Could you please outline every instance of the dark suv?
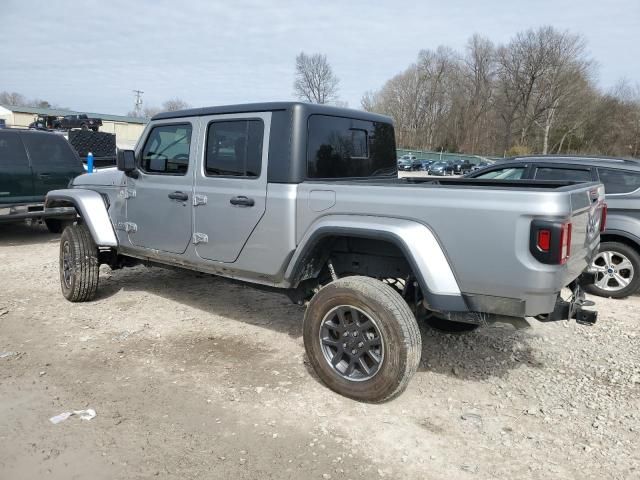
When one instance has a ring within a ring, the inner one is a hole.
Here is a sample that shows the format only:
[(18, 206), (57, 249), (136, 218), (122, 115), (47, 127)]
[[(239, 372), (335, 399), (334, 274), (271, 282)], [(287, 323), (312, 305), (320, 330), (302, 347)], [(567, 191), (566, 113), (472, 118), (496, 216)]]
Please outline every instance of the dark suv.
[(43, 207), (44, 197), (49, 191), (67, 187), (71, 179), (83, 173), (84, 168), (78, 155), (64, 137), (59, 134), (30, 130), (0, 129), (0, 223), (23, 220), (27, 218), (43, 218), (49, 230), (56, 233), (61, 231), (64, 219), (70, 216), (75, 218), (75, 210), (67, 208), (56, 208), (45, 213)]
[(513, 180), (537, 179), (538, 180), (599, 181), (604, 184), (608, 209), (606, 228), (602, 234), (600, 250), (591, 267), (596, 274), (596, 282), (588, 287), (588, 292), (601, 296), (617, 298), (625, 297), (639, 290), (640, 281), (640, 161), (614, 158), (570, 156), (530, 156), (510, 158), (469, 174), (467, 178), (479, 178)]

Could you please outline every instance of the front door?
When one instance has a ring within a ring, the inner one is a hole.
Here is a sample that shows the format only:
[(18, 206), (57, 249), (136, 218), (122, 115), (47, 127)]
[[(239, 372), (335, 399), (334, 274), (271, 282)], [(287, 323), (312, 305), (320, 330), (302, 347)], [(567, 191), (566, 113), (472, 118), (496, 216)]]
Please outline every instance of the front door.
[(200, 157), (201, 161), (195, 177), (194, 208), (196, 251), (201, 258), (221, 262), (235, 262), (247, 240), (265, 212), (267, 184), (267, 158), (271, 113), (262, 113), (219, 115), (203, 118), (200, 136), (204, 136), (204, 150)]
[(184, 253), (192, 237), (192, 207), (193, 171), (197, 150), (192, 138), (196, 134), (195, 129), (197, 121), (184, 120), (179, 122), (157, 124), (150, 129), (141, 150), (137, 152), (139, 173), (138, 178), (127, 178), (127, 223), (117, 226), (126, 230), (133, 245), (143, 248), (179, 254)]

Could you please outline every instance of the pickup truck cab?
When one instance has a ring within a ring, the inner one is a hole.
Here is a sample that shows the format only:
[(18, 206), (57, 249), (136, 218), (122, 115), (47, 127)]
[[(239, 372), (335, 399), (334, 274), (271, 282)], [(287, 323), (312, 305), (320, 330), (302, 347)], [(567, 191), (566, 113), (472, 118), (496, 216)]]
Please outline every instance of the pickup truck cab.
[(66, 207), (44, 210), (44, 199), (48, 191), (67, 187), (71, 180), (84, 172), (80, 158), (64, 137), (56, 134), (32, 130), (0, 129), (0, 223), (19, 221), (29, 218), (34, 219), (43, 219), (50, 231), (57, 233), (61, 232), (64, 221), (76, 217), (75, 208)]
[[(397, 173), (393, 123), (387, 116), (334, 107), (289, 102), (240, 105), (195, 109), (157, 114), (147, 126), (134, 151), (119, 151), (117, 168), (77, 177), (70, 188), (48, 193), (46, 208), (73, 206), (78, 211), (76, 224), (66, 228), (61, 238), (60, 273), (62, 294), (71, 301), (90, 301), (97, 292), (100, 263), (115, 269), (141, 262), (184, 268), (219, 275), (281, 291), (300, 304), (307, 304), (304, 322), (304, 341), (309, 360), (320, 377), (333, 390), (359, 400), (377, 402), (391, 399), (403, 391), (420, 362), (421, 340), (416, 318), (444, 330), (467, 331), (491, 321), (523, 322), (526, 316), (545, 321), (574, 318), (583, 323), (594, 323), (596, 313), (584, 310), (585, 301), (577, 280), (598, 249), (604, 190), (599, 183), (486, 181), (462, 179), (399, 179)], [(559, 295), (564, 286), (570, 286), (574, 296), (566, 302)]]
[(58, 121), (54, 123), (54, 127), (59, 129), (68, 130), (76, 128), (79, 128), (83, 130), (91, 130), (97, 132), (100, 126), (102, 126), (102, 120), (98, 118), (91, 118), (84, 114), (73, 114), (61, 117)]

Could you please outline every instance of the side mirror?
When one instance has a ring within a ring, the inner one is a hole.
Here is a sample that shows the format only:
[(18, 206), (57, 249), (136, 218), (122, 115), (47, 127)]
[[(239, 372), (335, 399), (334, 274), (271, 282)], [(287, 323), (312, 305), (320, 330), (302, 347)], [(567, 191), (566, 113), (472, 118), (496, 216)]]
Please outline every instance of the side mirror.
[(129, 174), (137, 170), (136, 165), (135, 152), (132, 150), (119, 150), (117, 154), (117, 169), (124, 172), (125, 174)]

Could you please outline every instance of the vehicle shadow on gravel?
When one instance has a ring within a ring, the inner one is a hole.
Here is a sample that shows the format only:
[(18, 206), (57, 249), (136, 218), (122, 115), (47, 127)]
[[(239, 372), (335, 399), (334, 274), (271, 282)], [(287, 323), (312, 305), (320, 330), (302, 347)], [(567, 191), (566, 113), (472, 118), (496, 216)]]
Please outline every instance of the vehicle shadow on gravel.
[[(297, 338), (302, 337), (302, 322), (305, 309), (291, 303), (287, 297), (276, 292), (264, 291), (219, 277), (194, 272), (138, 266), (132, 269), (120, 270), (102, 275), (96, 301), (116, 295), (121, 289), (160, 296), (183, 305), (244, 323), (267, 328)], [(420, 325), (422, 337), (422, 359), (419, 370), (449, 375), (455, 378), (474, 380), (505, 376), (509, 371), (524, 366), (543, 367), (528, 343), (531, 334), (526, 330), (517, 331), (510, 326), (493, 325), (482, 328), (474, 332), (461, 335), (450, 335), (441, 333), (424, 325)]]
[(459, 334), (446, 334), (442, 333), (422, 324), (420, 328), (422, 336), (422, 359), (419, 370), (444, 374), (460, 379), (481, 380), (492, 377), (502, 377), (510, 371), (526, 365), (535, 368), (542, 368), (544, 365), (529, 344), (532, 335), (528, 329), (516, 330), (509, 325), (495, 324), (483, 327), (471, 333)]
[(54, 234), (50, 233), (44, 224), (35, 222), (31, 224), (24, 222), (12, 223), (0, 224), (0, 247), (24, 245), (34, 245), (48, 242), (59, 241), (60, 234)]

